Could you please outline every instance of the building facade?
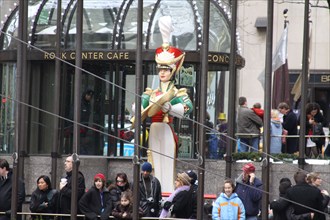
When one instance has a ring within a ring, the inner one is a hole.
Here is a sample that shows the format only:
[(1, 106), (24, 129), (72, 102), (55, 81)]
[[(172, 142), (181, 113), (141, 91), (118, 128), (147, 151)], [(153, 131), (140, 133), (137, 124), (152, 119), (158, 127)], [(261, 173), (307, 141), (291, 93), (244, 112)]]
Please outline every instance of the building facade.
[[(137, 1), (104, 1), (87, 0), (83, 1), (83, 22), (82, 39), (83, 43), (81, 55), (76, 54), (77, 24), (77, 0), (62, 0), (59, 8), (57, 0), (10, 1), (1, 0), (1, 18), (0, 54), (2, 99), (1, 106), (1, 153), (10, 154), (14, 151), (15, 119), (15, 107), (20, 104), (21, 117), (20, 136), (24, 154), (30, 155), (65, 154), (72, 153), (75, 86), (74, 86), (76, 56), (82, 56), (81, 103), (80, 132), (80, 144), (78, 153), (86, 155), (131, 156), (133, 146), (129, 120), (133, 114), (131, 106), (139, 94), (135, 94), (135, 72), (137, 28)], [(196, 108), (188, 119), (175, 121), (175, 129), (180, 138), (179, 156), (191, 158), (195, 156), (196, 138), (197, 125), (191, 121), (199, 119), (197, 108), (200, 101), (201, 57), (203, 22), (203, 1), (174, 1), (150, 0), (143, 2), (143, 88), (149, 87), (156, 88), (159, 83), (154, 58), (154, 50), (162, 44), (162, 39), (157, 22), (160, 16), (171, 15), (173, 22), (173, 31), (171, 37), (171, 44), (185, 51), (186, 55), (185, 61), (180, 73), (177, 77), (177, 86), (186, 88)], [(208, 90), (207, 111), (214, 117), (217, 113), (226, 111), (228, 99), (228, 74), (230, 43), (230, 24), (231, 16), (228, 3), (219, 1), (210, 1), (210, 22)], [(142, 145), (147, 146), (148, 121), (143, 124)], [(244, 58), (237, 54), (237, 68), (241, 69), (245, 64)], [(17, 94), (18, 79), (23, 80), (20, 88), (21, 100), (16, 100)], [(20, 57), (23, 61), (21, 77), (16, 74)], [(86, 102), (84, 92), (91, 92), (93, 98)], [(54, 147), (54, 141), (59, 143)], [(25, 5), (20, 9), (19, 4)], [(23, 29), (19, 31), (20, 24)], [(20, 20), (20, 15), (25, 18)], [(57, 67), (57, 61), (61, 61)]]
[[(240, 1), (238, 12), (238, 30), (240, 34), (241, 48), (242, 54), (246, 60), (246, 65), (240, 72), (238, 76), (238, 92), (239, 96), (247, 96), (250, 108), (256, 102), (264, 103), (264, 90), (258, 78), (265, 67), (267, 14), (267, 1), (253, 1)], [(310, 26), (311, 32), (310, 51), (310, 65), (309, 63), (310, 74), (308, 86), (308, 101), (314, 101), (320, 104), (325, 116), (330, 122), (330, 116), (329, 107), (330, 101), (328, 97), (330, 97), (330, 83), (329, 79), (330, 75), (330, 18), (328, 1), (318, 1), (310, 0)], [(299, 75), (302, 71), (303, 49), (304, 17), (304, 1), (278, 1), (274, 0), (273, 52), (275, 51), (284, 28), (284, 20), (283, 11), (287, 8), (288, 34), (287, 57), (289, 72), (289, 78), (290, 92)], [(293, 95), (290, 93), (290, 104), (294, 106)]]

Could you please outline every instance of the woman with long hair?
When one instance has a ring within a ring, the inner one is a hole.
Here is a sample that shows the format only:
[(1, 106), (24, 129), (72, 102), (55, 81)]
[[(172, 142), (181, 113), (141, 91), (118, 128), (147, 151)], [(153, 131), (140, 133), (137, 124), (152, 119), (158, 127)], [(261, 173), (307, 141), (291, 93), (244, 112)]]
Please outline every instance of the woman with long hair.
[(191, 179), (188, 174), (183, 172), (184, 173), (178, 173), (175, 182), (175, 190), (167, 199), (163, 204), (162, 206), (163, 208), (161, 212), (160, 218), (183, 218), (187, 219), (191, 216), (193, 212), (192, 197), (193, 195), (191, 185)]
[[(321, 113), (319, 104), (315, 103), (308, 103), (306, 106), (306, 129), (305, 134), (308, 135), (324, 135), (323, 128), (327, 124), (325, 119)], [(311, 139), (314, 143), (315, 141), (316, 148), (310, 147), (306, 147), (305, 154), (306, 152), (307, 157), (311, 157), (311, 150), (316, 158), (320, 155), (322, 154), (322, 147), (325, 143), (325, 137), (316, 137)], [(316, 130), (320, 130), (317, 133)]]
[(130, 190), (131, 190), (129, 180), (128, 182), (128, 178), (126, 174), (127, 173), (118, 173), (115, 178), (116, 186), (115, 188), (111, 189), (110, 193), (111, 199), (114, 205), (120, 202), (122, 192), (124, 192)]
[[(33, 192), (31, 196), (30, 211), (34, 213), (56, 213), (57, 211), (58, 190), (52, 189), (51, 182), (49, 177), (45, 175), (41, 175), (37, 180), (37, 187), (35, 191)], [(32, 215), (32, 219), (53, 219), (55, 218), (51, 216), (33, 215)]]

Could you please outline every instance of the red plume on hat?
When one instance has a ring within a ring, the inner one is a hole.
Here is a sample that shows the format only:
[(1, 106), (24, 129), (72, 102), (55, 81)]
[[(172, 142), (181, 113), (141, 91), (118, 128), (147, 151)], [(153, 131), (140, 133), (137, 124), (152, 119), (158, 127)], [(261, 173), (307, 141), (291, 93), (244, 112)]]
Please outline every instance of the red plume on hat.
[(160, 17), (158, 22), (159, 24), (160, 31), (162, 35), (163, 42), (162, 46), (156, 49), (156, 52), (155, 59), (157, 63), (157, 68), (173, 69), (172, 70), (172, 75), (178, 72), (180, 69), (184, 60), (185, 54), (184, 52), (177, 48), (169, 45), (169, 41), (171, 33), (173, 30), (171, 18), (170, 16), (162, 16), (164, 17)]

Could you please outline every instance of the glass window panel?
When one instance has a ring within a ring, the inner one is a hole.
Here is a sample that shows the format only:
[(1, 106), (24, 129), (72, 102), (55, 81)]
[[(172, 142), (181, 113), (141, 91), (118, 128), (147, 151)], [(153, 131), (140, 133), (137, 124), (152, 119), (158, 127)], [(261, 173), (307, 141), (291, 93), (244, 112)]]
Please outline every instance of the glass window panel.
[[(115, 41), (115, 48), (128, 49), (136, 49), (137, 13), (137, 0), (133, 1), (130, 6), (128, 1), (115, 0), (111, 1), (85, 0), (84, 4), (83, 27), (83, 49), (101, 49), (112, 48), (115, 19), (119, 20), (118, 30), (121, 35)], [(157, 1), (153, 0), (145, 0), (143, 10), (143, 24), (144, 42), (145, 40), (149, 25), (151, 28), (147, 48), (154, 49), (160, 46), (162, 42), (158, 26), (158, 21), (161, 16), (168, 15), (172, 17), (173, 29), (171, 40), (171, 44), (185, 50), (196, 50), (201, 46), (203, 17), (203, 1), (162, 0), (156, 9), (154, 8)], [(28, 30), (30, 34), (34, 24), (36, 26), (32, 42), (35, 46), (50, 49), (54, 48), (55, 44), (57, 5), (57, 0), (49, 0), (42, 6), (42, 0), (37, 1), (29, 1), (28, 20)], [(227, 18), (225, 18), (228, 8), (225, 4), (211, 1), (210, 15), (210, 41), (209, 45), (210, 51), (225, 52), (229, 52), (230, 48), (230, 31)], [(64, 42), (66, 49), (75, 49), (76, 21), (76, 5), (77, 1), (63, 0), (62, 5)], [(11, 35), (17, 37), (18, 17), (18, 12), (8, 12), (8, 19), (10, 13), (13, 13), (9, 20), (5, 21), (7, 25), (6, 32), (10, 35), (3, 38), (3, 49), (13, 49), (17, 48), (17, 41), (12, 39)], [(123, 2), (124, 4), (124, 9), (119, 17), (117, 14)], [(121, 28), (121, 21), (125, 24)], [(126, 15), (126, 7), (129, 7)], [(155, 11), (154, 17), (151, 17)]]
[[(112, 36), (114, 24), (114, 20), (117, 16), (116, 14), (120, 5), (120, 1), (108, 1), (110, 2), (89, 0), (90, 1), (84, 1), (83, 26), (83, 49), (95, 48), (105, 49), (111, 47)], [(67, 42), (66, 46), (69, 50), (75, 48), (76, 21), (76, 9), (74, 15), (72, 11), (73, 7), (69, 10), (71, 10), (65, 18), (65, 28), (67, 35), (66, 42)]]
[(151, 30), (152, 30), (149, 47), (152, 49), (158, 48), (163, 43), (161, 35), (159, 30), (158, 23), (159, 18), (166, 15), (171, 16), (172, 20), (173, 31), (171, 36), (171, 45), (178, 47), (183, 50), (196, 50), (196, 32), (194, 14), (191, 4), (186, 1), (166, 0), (168, 1), (161, 1), (154, 18)]
[(0, 154), (9, 154), (13, 153), (14, 144), (15, 124), (14, 109), (16, 103), (8, 98), (15, 98), (16, 96), (15, 92), (16, 86), (16, 63), (5, 63), (0, 66), (0, 85), (1, 91), (2, 97), (1, 95), (0, 112)]
[(229, 53), (230, 51), (230, 41), (231, 43), (230, 36), (230, 30), (227, 21), (224, 16), (218, 8), (216, 8), (214, 4), (211, 4), (210, 13), (210, 25), (209, 40), (210, 38), (209, 45), (209, 51), (225, 52)]
[(4, 42), (0, 42), (2, 43), (2, 50), (12, 50), (17, 49), (17, 45), (18, 41), (14, 39), (18, 37), (18, 10), (16, 10), (6, 22), (7, 28), (4, 30), (5, 34), (0, 34), (3, 36), (0, 38)]
[[(33, 38), (33, 44), (37, 47), (39, 47), (45, 49), (51, 49), (55, 47), (56, 39), (55, 40), (57, 29), (56, 25), (57, 21), (57, 0), (48, 0), (43, 7), (39, 9), (39, 13), (37, 22), (36, 20), (33, 25), (36, 25)], [(69, 0), (63, 0), (62, 2), (61, 9), (62, 15), (69, 2)]]
[[(18, 37), (18, 26), (19, 18), (18, 9), (16, 4), (14, 4), (14, 6), (15, 10), (10, 9), (8, 14), (8, 18), (3, 25), (7, 27), (7, 28), (3, 30), (6, 34), (3, 39), (3, 45), (1, 49), (4, 50), (12, 50), (17, 49), (18, 40), (14, 39)], [(39, 1), (29, 1), (28, 12), (28, 25), (27, 23), (28, 31), (28, 37), (32, 36), (31, 35), (32, 25), (36, 15), (41, 3), (41, 0), (37, 0)], [(5, 4), (10, 8), (11, 4)]]

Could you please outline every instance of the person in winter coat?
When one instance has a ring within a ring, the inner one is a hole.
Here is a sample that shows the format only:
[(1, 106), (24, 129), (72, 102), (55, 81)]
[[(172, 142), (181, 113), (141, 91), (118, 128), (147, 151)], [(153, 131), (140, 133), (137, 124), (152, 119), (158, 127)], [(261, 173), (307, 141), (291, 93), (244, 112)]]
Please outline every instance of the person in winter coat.
[[(323, 197), (321, 191), (317, 187), (309, 185), (306, 181), (307, 177), (306, 173), (302, 171), (299, 171), (294, 174), (294, 179), (297, 185), (291, 187), (287, 190), (286, 195), (287, 200), (283, 201), (284, 204), (283, 207), (291, 207), (294, 209), (290, 211), (292, 212), (287, 211), (287, 219), (293, 219), (292, 214), (299, 217), (299, 215), (302, 217), (297, 219), (306, 219), (306, 214), (311, 219), (323, 220), (327, 219), (323, 213), (320, 213), (324, 211), (323, 201)], [(317, 210), (321, 212), (310, 212), (314, 210)]]
[[(133, 205), (132, 192), (129, 190), (126, 191), (121, 194), (121, 196), (120, 203), (116, 205), (113, 211), (112, 210), (112, 214), (115, 218), (116, 219), (132, 219), (133, 217)], [(139, 216), (142, 217), (143, 213), (143, 211), (140, 207), (139, 212)]]
[(234, 191), (235, 187), (234, 182), (230, 179), (228, 179), (224, 181), (223, 191), (214, 203), (212, 210), (212, 219), (215, 220), (229, 219), (233, 220), (237, 219), (238, 220), (245, 220), (245, 210), (244, 206), (242, 202)]
[[(312, 172), (307, 175), (307, 183), (318, 188), (320, 188), (322, 183), (322, 180), (318, 172)], [(323, 198), (322, 205), (325, 211), (326, 209), (327, 211), (327, 207), (329, 203), (330, 199), (329, 192), (327, 190), (323, 189), (321, 189), (321, 191)]]
[(190, 183), (191, 183), (192, 201), (192, 216), (191, 214), (190, 219), (196, 219), (197, 217), (197, 201), (198, 183), (198, 179), (197, 175), (194, 171), (190, 170), (186, 171), (186, 172), (191, 179)]
[[(30, 211), (34, 213), (55, 213), (57, 212), (57, 208), (58, 192), (56, 189), (52, 189), (51, 182), (49, 177), (45, 175), (41, 175), (37, 180), (37, 189), (32, 193), (31, 198), (30, 207)], [(48, 216), (38, 216), (32, 215), (32, 219), (54, 219), (54, 217)]]
[[(66, 173), (66, 182), (60, 182), (60, 189), (58, 203), (59, 213), (64, 214), (70, 214), (71, 212), (71, 202), (72, 182), (72, 176), (73, 158), (72, 156), (68, 156), (65, 161), (64, 166)], [(77, 201), (78, 203), (80, 199), (83, 195), (85, 191), (85, 179), (82, 173), (79, 170), (78, 177), (78, 196)], [(62, 217), (59, 219), (70, 219), (70, 217)]]
[(277, 200), (272, 201), (270, 204), (270, 209), (272, 210), (273, 216), (272, 220), (287, 220), (286, 214), (287, 206), (287, 202), (282, 198), (285, 198), (286, 194), (286, 192), (292, 185), (290, 179), (286, 178), (282, 178), (280, 181), (279, 190), (279, 194), (280, 198)]
[(79, 202), (79, 208), (81, 212), (81, 213), (85, 215), (85, 219), (91, 220), (95, 220), (99, 218), (98, 217), (99, 214), (101, 220), (109, 219), (109, 217), (113, 208), (112, 202), (110, 197), (110, 193), (105, 186), (105, 183), (106, 179), (104, 175), (105, 174), (99, 173), (94, 176), (94, 184), (82, 197)]
[(160, 213), (160, 205), (159, 205), (162, 199), (162, 194), (161, 185), (158, 179), (152, 175), (151, 174), (152, 170), (152, 166), (149, 162), (145, 162), (142, 166), (141, 171), (141, 177), (139, 182), (140, 200), (140, 207), (143, 209), (145, 218), (146, 217), (158, 217)]
[(248, 220), (257, 220), (257, 216), (259, 212), (260, 204), (260, 202), (262, 198), (262, 184), (261, 180), (258, 179), (255, 174), (255, 167), (252, 163), (248, 163), (243, 166), (243, 173), (236, 180), (236, 189), (235, 191), (236, 193), (242, 201), (244, 205), (246, 218)]
[(193, 211), (192, 202), (192, 196), (191, 179), (188, 175), (187, 173), (178, 173), (175, 182), (175, 190), (167, 199), (162, 206), (163, 206), (163, 208), (161, 212), (160, 218), (183, 218), (187, 219), (188, 218), (192, 215)]
[(280, 120), (278, 111), (276, 110), (272, 110), (271, 113), (271, 132), (270, 149), (270, 153), (273, 154), (280, 154), (281, 152), (282, 144), (282, 140), (281, 136), (283, 131), (282, 125)]
[[(13, 173), (11, 169), (9, 168), (9, 164), (7, 160), (3, 159), (0, 159), (0, 212), (4, 212), (7, 214), (5, 215), (0, 215), (0, 220), (10, 220), (11, 214), (11, 196), (12, 198)], [(25, 199), (25, 186), (24, 182), (20, 179), (19, 178), (18, 187), (17, 207), (17, 211), (22, 211), (22, 205)], [(17, 219), (21, 219), (21, 215), (17, 215)]]
[[(297, 125), (298, 127), (298, 122), (297, 117), (288, 104), (284, 102), (283, 102), (278, 105), (278, 109), (281, 114), (283, 114), (283, 124), (282, 122), (283, 129), (285, 129), (287, 133), (287, 135), (296, 135), (298, 134), (298, 130)], [(286, 139), (286, 143), (283, 147), (282, 152), (292, 154), (298, 151), (298, 139), (295, 137), (289, 137), (287, 138)]]
[[(323, 128), (327, 126), (327, 122), (323, 115), (322, 115), (319, 104), (315, 103), (308, 103), (306, 106), (306, 127), (305, 134), (308, 135), (324, 135)], [(307, 157), (311, 157), (311, 151), (312, 151), (316, 159), (319, 155), (322, 155), (322, 147), (325, 143), (325, 137), (319, 137), (317, 138), (312, 138), (315, 143), (316, 149), (312, 147), (306, 147), (305, 152)], [(315, 128), (313, 131), (313, 127), (315, 126), (317, 125), (321, 126), (321, 129), (319, 129), (319, 133), (315, 133)]]
[[(97, 129), (99, 128), (93, 126), (99, 123), (89, 120), (96, 118), (90, 116), (93, 115), (92, 100), (94, 96), (94, 91), (91, 89), (86, 89), (82, 94), (81, 98), (80, 113), (80, 119), (78, 122), (84, 126), (79, 126), (79, 132), (81, 140), (80, 141), (80, 154), (87, 155), (94, 155), (99, 153), (96, 147), (92, 143), (92, 130), (88, 128), (92, 126)], [(66, 138), (66, 149), (67, 153), (72, 152), (68, 149), (72, 146), (73, 139), (74, 123), (70, 120), (74, 120), (74, 106), (71, 107), (67, 116), (70, 121), (65, 121), (64, 124), (64, 135)]]
[(116, 182), (116, 187), (111, 190), (110, 192), (110, 196), (113, 203), (114, 204), (116, 204), (120, 202), (121, 198), (121, 194), (126, 191), (131, 190), (126, 173), (118, 173), (116, 176), (115, 180)]
[(236, 136), (240, 139), (240, 147), (239, 152), (254, 152), (258, 151), (259, 147), (260, 135), (260, 129), (263, 125), (263, 123), (262, 119), (251, 110), (247, 105), (247, 101), (246, 97), (239, 97), (239, 107), (237, 111), (237, 132)]

